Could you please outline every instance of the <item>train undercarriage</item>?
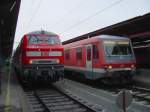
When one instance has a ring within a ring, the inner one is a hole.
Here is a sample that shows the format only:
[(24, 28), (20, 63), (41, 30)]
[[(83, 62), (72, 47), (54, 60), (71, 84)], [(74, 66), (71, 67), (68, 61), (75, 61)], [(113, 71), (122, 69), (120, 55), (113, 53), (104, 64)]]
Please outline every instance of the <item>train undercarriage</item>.
[(18, 75), (20, 80), (21, 78), (21, 81), (26, 82), (35, 82), (39, 81), (51, 83), (58, 81), (63, 79), (64, 75), (64, 69), (63, 65), (59, 65), (58, 64), (54, 65), (30, 65), (24, 66), (20, 69), (18, 69), (16, 70), (20, 72), (19, 73)]

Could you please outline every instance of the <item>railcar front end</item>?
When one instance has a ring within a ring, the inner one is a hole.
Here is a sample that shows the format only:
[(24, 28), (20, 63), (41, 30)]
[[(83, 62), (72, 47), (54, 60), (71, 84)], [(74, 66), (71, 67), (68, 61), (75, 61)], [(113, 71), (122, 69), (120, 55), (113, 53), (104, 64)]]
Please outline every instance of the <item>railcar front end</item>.
[(122, 81), (127, 81), (131, 80), (133, 75), (135, 74), (136, 70), (136, 63), (134, 54), (132, 48), (130, 40), (125, 38), (120, 38), (122, 39), (108, 39), (110, 40), (105, 39), (103, 40), (104, 56), (104, 64), (103, 62), (102, 67), (105, 69), (105, 73), (104, 77), (109, 78), (111, 78)]
[(115, 36), (109, 35), (102, 35), (90, 38), (64, 45), (65, 51), (65, 72), (68, 73), (68, 71), (77, 72), (83, 76), (87, 79), (93, 80), (102, 79), (113, 79), (121, 81), (121, 80), (125, 81), (127, 78), (127, 81), (131, 80), (133, 75), (135, 74), (136, 68), (136, 63), (135, 58), (130, 40), (126, 37)]

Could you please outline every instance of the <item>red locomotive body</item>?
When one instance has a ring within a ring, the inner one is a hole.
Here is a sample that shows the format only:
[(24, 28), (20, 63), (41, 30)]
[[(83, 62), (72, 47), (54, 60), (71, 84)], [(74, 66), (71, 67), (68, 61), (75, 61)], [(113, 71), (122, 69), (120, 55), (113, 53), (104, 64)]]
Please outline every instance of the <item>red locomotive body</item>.
[(63, 63), (64, 65), (63, 47), (60, 41), (59, 36), (53, 33), (44, 31), (35, 31), (37, 32), (32, 32), (25, 35), (23, 37), (21, 41), (14, 54), (13, 59), (14, 66), (17, 71), (19, 71), (19, 72), (21, 79), (26, 80), (24, 81), (43, 80), (47, 80), (51, 82), (54, 82), (58, 80), (63, 77), (64, 72), (64, 68)]
[(65, 71), (67, 72), (69, 71), (81, 73), (87, 79), (96, 80), (94, 79), (108, 78), (112, 78), (119, 79), (115, 77), (119, 77), (121, 78), (123, 77), (127, 79), (131, 79), (133, 74), (135, 70), (135, 65), (136, 63), (130, 40), (128, 38), (116, 36), (106, 35), (102, 35), (98, 36), (86, 39), (68, 44), (64, 45), (64, 57)]

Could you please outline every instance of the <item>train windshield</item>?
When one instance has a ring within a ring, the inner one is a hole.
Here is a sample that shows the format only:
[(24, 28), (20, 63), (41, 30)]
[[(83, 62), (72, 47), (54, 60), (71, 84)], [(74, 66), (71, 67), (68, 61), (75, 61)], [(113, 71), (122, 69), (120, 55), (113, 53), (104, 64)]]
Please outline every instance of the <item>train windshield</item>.
[(41, 36), (37, 35), (33, 35), (29, 37), (29, 45), (34, 44), (47, 44), (51, 45), (60, 44), (60, 41), (58, 37), (56, 36)]
[(105, 51), (107, 56), (121, 56), (119, 55), (127, 56), (132, 55), (131, 45), (130, 45), (129, 41), (104, 41)]

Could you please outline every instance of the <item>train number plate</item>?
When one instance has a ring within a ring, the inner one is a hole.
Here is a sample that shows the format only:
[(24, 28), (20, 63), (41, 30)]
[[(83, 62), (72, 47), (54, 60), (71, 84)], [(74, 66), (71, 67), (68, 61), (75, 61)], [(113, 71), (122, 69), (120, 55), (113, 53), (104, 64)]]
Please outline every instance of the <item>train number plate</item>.
[(42, 56), (49, 56), (49, 52), (45, 52), (47, 51), (43, 52), (42, 51)]

